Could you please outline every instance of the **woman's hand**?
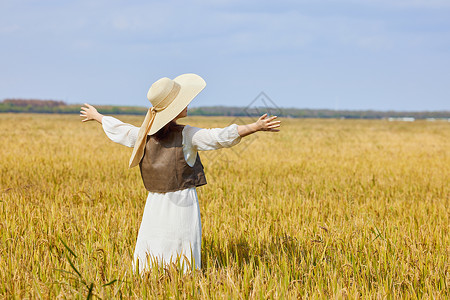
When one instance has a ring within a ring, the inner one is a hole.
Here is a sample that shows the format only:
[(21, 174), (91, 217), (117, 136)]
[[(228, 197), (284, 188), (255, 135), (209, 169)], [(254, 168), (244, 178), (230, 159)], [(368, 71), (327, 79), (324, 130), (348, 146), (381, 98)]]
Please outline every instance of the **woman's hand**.
[(278, 117), (276, 116), (266, 118), (268, 114), (264, 114), (259, 118), (257, 122), (251, 124), (245, 125), (239, 125), (238, 128), (238, 132), (241, 137), (243, 137), (249, 135), (258, 131), (267, 131), (276, 132), (280, 131), (279, 129), (281, 121), (273, 121)]
[(257, 129), (259, 131), (270, 131), (277, 132), (280, 130), (275, 128), (277, 128), (281, 127), (280, 126), (281, 121), (272, 121), (274, 120), (278, 117), (276, 116), (274, 116), (267, 118), (267, 113), (260, 117), (256, 123)]
[(102, 123), (102, 121), (103, 115), (99, 113), (95, 107), (86, 103), (83, 104), (87, 107), (82, 106), (81, 108), (80, 115), (81, 117), (85, 117), (86, 118), (80, 121), (84, 122), (92, 120), (95, 120), (100, 123)]

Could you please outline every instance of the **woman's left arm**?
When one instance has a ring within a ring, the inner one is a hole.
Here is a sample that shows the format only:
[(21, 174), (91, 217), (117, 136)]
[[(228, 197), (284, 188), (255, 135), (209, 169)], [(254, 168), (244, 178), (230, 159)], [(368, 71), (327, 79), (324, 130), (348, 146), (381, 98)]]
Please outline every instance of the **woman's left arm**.
[(135, 142), (136, 142), (139, 130), (139, 127), (123, 122), (111, 116), (105, 116), (97, 112), (97, 110), (91, 105), (85, 103), (86, 107), (81, 107), (82, 110), (80, 116), (86, 117), (86, 119), (82, 120), (83, 122), (87, 121), (94, 120), (100, 123), (105, 133), (112, 141), (128, 147), (134, 147)]
[(81, 108), (80, 115), (81, 117), (85, 117), (86, 118), (80, 121), (84, 122), (94, 120), (102, 124), (102, 120), (103, 116), (102, 114), (98, 113), (97, 109), (93, 106), (89, 104), (85, 103), (84, 102), (85, 107), (82, 106)]

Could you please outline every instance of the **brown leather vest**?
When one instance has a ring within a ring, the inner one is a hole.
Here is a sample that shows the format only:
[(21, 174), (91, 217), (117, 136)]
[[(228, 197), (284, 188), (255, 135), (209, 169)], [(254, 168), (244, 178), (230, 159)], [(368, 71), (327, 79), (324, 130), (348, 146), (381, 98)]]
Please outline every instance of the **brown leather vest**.
[(165, 136), (163, 140), (157, 140), (152, 136), (147, 136), (147, 140), (143, 157), (139, 164), (142, 178), (146, 189), (151, 192), (166, 193), (207, 184), (202, 164), (198, 152), (193, 168), (186, 163), (183, 152), (182, 139), (182, 130), (185, 126), (180, 126), (178, 129), (171, 131)]

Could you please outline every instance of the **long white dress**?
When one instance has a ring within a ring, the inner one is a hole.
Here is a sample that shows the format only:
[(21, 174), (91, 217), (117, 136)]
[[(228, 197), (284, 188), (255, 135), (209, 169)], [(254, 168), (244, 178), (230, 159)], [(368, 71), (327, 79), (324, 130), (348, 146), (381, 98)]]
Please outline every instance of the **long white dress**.
[[(150, 266), (151, 261), (147, 259), (147, 254), (161, 264), (174, 262), (179, 255), (185, 255), (188, 260), (185, 264), (184, 271), (187, 271), (187, 264), (194, 263), (197, 269), (201, 269), (201, 223), (198, 199), (196, 188), (194, 187), (173, 192), (161, 193), (149, 192), (146, 202), (134, 252), (133, 271), (136, 271), (136, 262), (138, 262), (140, 274)], [(241, 139), (237, 129), (237, 123), (224, 128), (205, 129), (186, 125), (182, 131), (183, 141), (183, 151), (185, 159), (188, 165), (193, 166), (195, 162), (198, 151), (214, 150), (235, 145), (239, 143)], [(108, 138), (115, 142), (128, 147), (134, 147), (138, 134), (139, 128), (110, 116), (104, 116), (102, 120), (102, 126)], [(192, 255), (195, 261), (192, 262)]]

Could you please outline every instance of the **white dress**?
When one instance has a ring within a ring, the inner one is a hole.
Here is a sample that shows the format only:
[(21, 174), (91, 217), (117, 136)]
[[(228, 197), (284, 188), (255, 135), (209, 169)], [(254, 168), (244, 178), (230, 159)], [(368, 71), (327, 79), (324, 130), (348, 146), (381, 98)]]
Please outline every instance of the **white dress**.
[[(139, 261), (139, 274), (149, 266), (149, 262), (146, 258), (147, 254), (160, 263), (169, 263), (175, 261), (177, 255), (185, 255), (188, 260), (185, 264), (184, 271), (187, 271), (187, 264), (191, 264), (192, 255), (197, 269), (201, 269), (201, 223), (199, 206), (196, 188), (193, 187), (173, 192), (160, 193), (149, 192), (146, 202), (134, 252), (133, 270), (136, 271), (136, 262)], [(224, 128), (203, 129), (186, 125), (182, 131), (183, 141), (183, 151), (185, 159), (188, 165), (193, 166), (195, 162), (198, 151), (213, 150), (236, 145), (241, 139), (237, 129), (237, 123)], [(128, 147), (133, 147), (138, 135), (139, 127), (128, 124), (110, 116), (104, 116), (102, 120), (102, 126), (107, 136), (113, 141)]]

